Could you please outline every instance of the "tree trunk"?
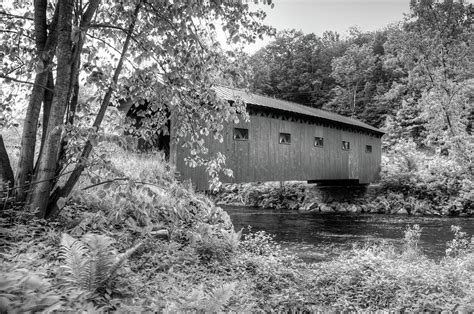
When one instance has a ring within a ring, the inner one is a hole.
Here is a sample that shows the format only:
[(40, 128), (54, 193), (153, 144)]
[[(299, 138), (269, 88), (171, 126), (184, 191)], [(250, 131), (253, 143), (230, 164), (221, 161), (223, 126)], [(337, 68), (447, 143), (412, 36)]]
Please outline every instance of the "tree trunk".
[(26, 197), (28, 188), (25, 182), (31, 182), (33, 171), (38, 120), (44, 95), (44, 88), (48, 81), (48, 74), (50, 71), (51, 61), (55, 52), (57, 41), (57, 35), (56, 28), (58, 20), (59, 6), (56, 6), (52, 21), (49, 27), (49, 36), (47, 32), (48, 30), (46, 23), (47, 0), (39, 0), (34, 2), (35, 17), (35, 38), (37, 54), (42, 63), (42, 71), (36, 74), (35, 81), (28, 105), (22, 134), (20, 155), (15, 183), (15, 193), (18, 201), (24, 201)]
[[(130, 44), (131, 38), (140, 9), (141, 3), (140, 1), (137, 5), (133, 14), (131, 23), (127, 32), (127, 36), (122, 49), (121, 55), (113, 76), (112, 82), (103, 98), (99, 111), (93, 124), (93, 127), (97, 129), (99, 128), (104, 117), (112, 95), (116, 85), (124, 63), (126, 53)], [(47, 217), (56, 215), (62, 209), (57, 206), (57, 201), (61, 198), (69, 196), (80, 177), (84, 169), (85, 169), (83, 161), (88, 158), (93, 148), (91, 143), (88, 140), (81, 154), (81, 162), (77, 164), (64, 186), (60, 188), (56, 188), (50, 198), (47, 213)]]
[[(43, 108), (42, 134), (40, 149), (38, 156), (41, 156), (43, 148), (46, 137), (48, 124), (49, 124), (49, 117), (50, 115), (52, 102), (54, 94), (54, 80), (53, 75), (51, 71), (49, 71), (48, 76), (47, 87), (48, 89), (44, 91)], [(39, 158), (38, 158), (33, 172), (36, 172), (37, 168), (38, 168)]]
[(357, 81), (355, 87), (354, 86), (353, 99), (353, 116), (355, 116), (356, 106), (356, 101), (357, 91), (359, 83), (359, 81)]
[(13, 173), (6, 149), (4, 145), (3, 138), (1, 134), (0, 136), (0, 191), (2, 191), (5, 183), (6, 183), (7, 188), (12, 188), (14, 183), (14, 177)]
[(51, 111), (51, 107), (54, 96), (54, 78), (51, 70), (48, 74), (48, 79), (47, 86), (48, 90), (45, 90), (44, 96), (43, 107), (43, 115), (42, 136), (41, 145), (42, 147), (44, 143), (46, 138), (46, 134), (49, 122), (49, 118)]
[(71, 38), (73, 10), (74, 0), (63, 0), (58, 2), (59, 8), (58, 33), (57, 64), (56, 86), (50, 114), (46, 137), (41, 156), (39, 161), (37, 173), (35, 177), (36, 184), (33, 187), (28, 198), (28, 208), (35, 210), (39, 210), (39, 216), (44, 218), (46, 213), (46, 208), (51, 190), (55, 172), (59, 146), (61, 140), (62, 128), (66, 106), (68, 102), (67, 96), (69, 92), (70, 84), (72, 44)]
[(24, 123), (21, 143), (20, 156), (18, 164), (17, 176), (15, 181), (16, 185), (15, 193), (17, 201), (24, 201), (26, 196), (27, 189), (25, 187), (26, 183), (31, 181), (33, 171), (37, 130), (37, 125), (44, 94), (44, 86), (46, 85), (48, 76), (46, 72), (36, 74), (35, 82), (27, 109), (26, 117)]

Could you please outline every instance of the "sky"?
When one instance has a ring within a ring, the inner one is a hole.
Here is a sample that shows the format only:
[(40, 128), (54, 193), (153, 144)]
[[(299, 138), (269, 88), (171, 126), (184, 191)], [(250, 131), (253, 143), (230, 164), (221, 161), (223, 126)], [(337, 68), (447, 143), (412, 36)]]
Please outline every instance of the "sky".
[[(327, 30), (331, 30), (336, 31), (342, 35), (347, 34), (347, 30), (353, 26), (358, 26), (363, 31), (371, 31), (379, 29), (389, 24), (402, 20), (405, 13), (409, 13), (409, 0), (271, 0), (274, 4), (273, 10), (269, 5), (259, 4), (258, 7), (263, 9), (267, 13), (267, 17), (264, 23), (273, 26), (278, 30), (291, 29), (301, 30), (305, 33), (313, 33), (320, 35)], [(255, 45), (250, 46), (245, 49), (246, 52), (253, 53), (271, 40), (268, 39), (264, 42), (259, 42)], [(257, 5), (251, 5), (254, 9)]]

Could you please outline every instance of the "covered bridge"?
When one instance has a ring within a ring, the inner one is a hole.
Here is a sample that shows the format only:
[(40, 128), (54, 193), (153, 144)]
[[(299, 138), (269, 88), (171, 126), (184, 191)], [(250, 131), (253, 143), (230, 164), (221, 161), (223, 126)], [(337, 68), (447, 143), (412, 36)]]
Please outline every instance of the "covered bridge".
[[(206, 143), (210, 153), (221, 152), (226, 156), (226, 167), (232, 169), (234, 174), (233, 178), (223, 176), (221, 181), (230, 183), (275, 181), (342, 182), (368, 184), (377, 178), (380, 170), (381, 156), (381, 138), (384, 132), (363, 122), (333, 113), (300, 105), (295, 103), (250, 93), (241, 90), (218, 86), (215, 90), (218, 96), (231, 102), (239, 98), (247, 104), (247, 110), (250, 116), (250, 122), (229, 123), (224, 127), (223, 134), (224, 139), (223, 144), (211, 138)], [(179, 143), (171, 146), (170, 157), (182, 179), (190, 179), (199, 191), (208, 189), (208, 176), (203, 168), (189, 168), (183, 160), (189, 153)], [(171, 136), (173, 139), (173, 128), (171, 128)]]

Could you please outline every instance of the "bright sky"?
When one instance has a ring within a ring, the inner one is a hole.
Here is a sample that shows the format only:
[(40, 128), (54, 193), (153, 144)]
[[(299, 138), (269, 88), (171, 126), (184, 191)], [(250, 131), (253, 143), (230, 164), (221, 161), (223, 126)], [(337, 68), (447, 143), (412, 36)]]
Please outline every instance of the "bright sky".
[[(269, 5), (258, 4), (258, 6), (267, 12), (267, 17), (265, 23), (274, 27), (278, 30), (293, 29), (301, 30), (305, 33), (313, 33), (320, 35), (327, 30), (331, 30), (336, 31), (342, 35), (345, 35), (350, 27), (357, 25), (363, 31), (371, 31), (379, 29), (391, 23), (402, 20), (404, 13), (409, 13), (409, 4), (410, 0), (271, 0), (275, 5), (272, 10)], [(254, 52), (265, 44), (261, 42), (245, 49), (249, 53)]]

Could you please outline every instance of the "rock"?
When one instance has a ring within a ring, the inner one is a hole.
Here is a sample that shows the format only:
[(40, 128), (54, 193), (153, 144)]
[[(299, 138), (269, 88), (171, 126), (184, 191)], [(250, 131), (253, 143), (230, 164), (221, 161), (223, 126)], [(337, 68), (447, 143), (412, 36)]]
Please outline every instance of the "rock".
[(306, 203), (298, 209), (306, 211), (311, 211), (318, 210), (319, 206), (320, 205), (316, 202), (309, 202), (311, 203)]
[(339, 212), (347, 212), (348, 210), (348, 206), (347, 206), (343, 204), (339, 204), (336, 208), (336, 211)]
[(164, 229), (160, 229), (162, 230), (153, 231), (150, 233), (154, 236), (159, 239), (168, 240), (169, 238), (169, 234), (168, 230)]
[(320, 212), (326, 213), (327, 212), (333, 212), (333, 208), (330, 207), (324, 204), (321, 204), (319, 207)]
[(362, 211), (360, 210), (359, 206), (352, 204), (354, 205), (350, 205), (347, 209), (348, 212), (353, 213), (358, 213)]
[(403, 207), (401, 209), (396, 212), (396, 214), (399, 214), (408, 215), (408, 211)]
[(374, 206), (370, 209), (370, 213), (379, 213), (379, 208), (378, 208), (375, 206)]

